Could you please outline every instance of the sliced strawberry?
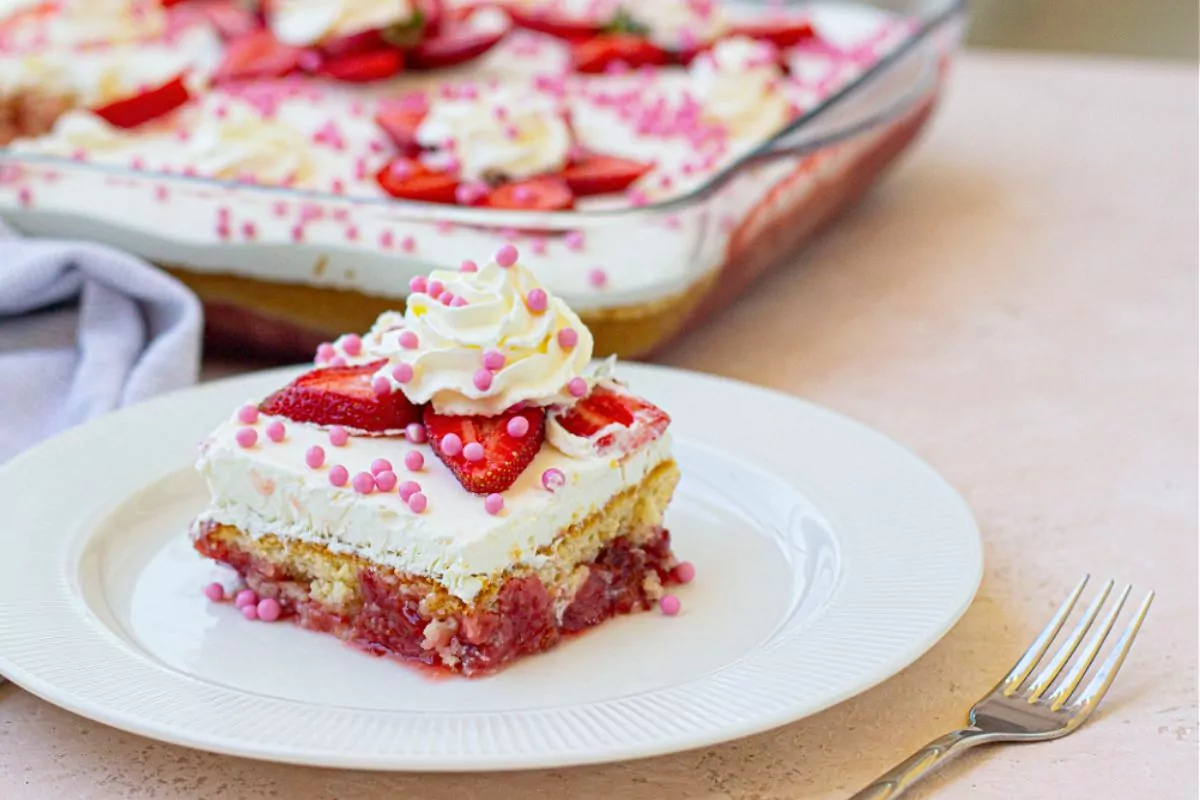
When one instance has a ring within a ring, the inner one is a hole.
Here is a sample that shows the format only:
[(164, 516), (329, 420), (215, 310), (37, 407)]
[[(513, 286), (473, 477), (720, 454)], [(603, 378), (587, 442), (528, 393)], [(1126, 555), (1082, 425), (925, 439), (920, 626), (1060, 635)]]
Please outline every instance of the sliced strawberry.
[(416, 159), (402, 156), (394, 159), (382, 168), (376, 175), (376, 179), (381, 188), (391, 196), (414, 201), (451, 204), (456, 203), (456, 191), (459, 182), (454, 176), (432, 170)]
[(403, 71), (405, 63), (404, 52), (391, 48), (361, 53), (354, 53), (325, 59), (317, 69), (318, 73), (339, 81), (358, 83), (370, 82), (391, 77)]
[(188, 102), (190, 96), (181, 75), (163, 84), (129, 97), (121, 99), (93, 109), (94, 113), (116, 127), (125, 128), (132, 128), (164, 115)]
[(417, 0), (416, 5), (423, 18), (423, 32), (425, 36), (430, 37), (438, 35), (445, 20), (445, 8), (442, 0)]
[(760, 22), (746, 23), (735, 25), (728, 35), (733, 36), (743, 36), (754, 39), (770, 42), (780, 48), (791, 47), (801, 42), (815, 38), (817, 34), (809, 21), (805, 20), (765, 20)]
[(663, 410), (626, 390), (617, 383), (609, 381), (597, 384), (589, 394), (567, 410), (552, 413), (550, 425), (580, 439), (587, 440), (598, 454), (604, 455), (614, 451), (630, 453), (661, 437), (670, 423), (670, 417)]
[(653, 165), (621, 158), (596, 155), (585, 155), (565, 168), (561, 175), (576, 197), (603, 194), (622, 191), (652, 169)]
[[(432, 450), (451, 471), (467, 491), (476, 494), (502, 492), (511, 487), (540, 451), (545, 434), (545, 411), (539, 408), (529, 408), (492, 417), (440, 415), (429, 406), (424, 411), (424, 424)], [(447, 455), (442, 448), (443, 441), (450, 434), (457, 434), (463, 446), (476, 441), (483, 446), (483, 459), (470, 462), (462, 452), (454, 456)], [(517, 416), (523, 416), (529, 423), (528, 432), (522, 437), (511, 436), (507, 430), (508, 421)]]
[(604, 22), (569, 15), (550, 9), (530, 9), (514, 2), (504, 7), (516, 26), (570, 41), (579, 41), (589, 39), (600, 34), (604, 27)]
[(508, 27), (499, 29), (482, 29), (474, 28), (468, 24), (460, 24), (452, 26), (446, 26), (438, 35), (424, 39), (409, 51), (410, 62), (415, 69), (434, 69), (452, 66), (476, 59), (491, 49), (506, 36), (509, 31)]
[(359, 431), (373, 433), (398, 430), (420, 419), (420, 410), (409, 401), (401, 391), (395, 391), (381, 396), (376, 394), (372, 385), (372, 375), (388, 363), (382, 360), (363, 365), (315, 369), (301, 376), (286, 387), (269, 396), (260, 406), (261, 412), (285, 417), (292, 420), (326, 426), (339, 425)]
[(384, 132), (400, 151), (409, 155), (414, 155), (421, 149), (416, 137), (417, 130), (428, 113), (426, 107), (416, 108), (400, 106), (395, 106), (381, 109), (375, 116), (375, 122)]
[(575, 44), (572, 49), (573, 60), (577, 71), (584, 73), (602, 73), (613, 64), (623, 64), (631, 69), (647, 65), (660, 66), (670, 62), (670, 54), (646, 38), (636, 35), (619, 34), (599, 36)]
[(337, 37), (321, 42), (320, 47), (322, 54), (330, 58), (334, 58), (385, 49), (389, 46), (384, 40), (379, 30), (373, 29), (353, 34)]
[(492, 190), (485, 199), (483, 205), (498, 209), (541, 211), (553, 211), (571, 209), (574, 203), (574, 196), (570, 188), (562, 178), (551, 176), (542, 176), (526, 180), (504, 184)]
[(214, 81), (221, 82), (282, 77), (295, 71), (298, 67), (302, 49), (279, 43), (269, 30), (261, 30), (231, 41), (227, 44), (223, 60), (214, 76)]
[(258, 14), (230, 0), (209, 0), (207, 2), (196, 4), (196, 12), (205, 20), (212, 25), (223, 39), (232, 40), (247, 36), (262, 28), (262, 21)]

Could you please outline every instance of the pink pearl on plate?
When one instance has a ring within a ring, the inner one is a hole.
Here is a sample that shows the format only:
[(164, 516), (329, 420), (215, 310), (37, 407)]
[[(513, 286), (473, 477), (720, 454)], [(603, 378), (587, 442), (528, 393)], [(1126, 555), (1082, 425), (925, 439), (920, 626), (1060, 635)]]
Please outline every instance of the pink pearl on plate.
[(240, 608), (250, 605), (256, 605), (258, 601), (258, 596), (252, 589), (242, 589), (235, 596), (235, 605)]
[(674, 595), (664, 595), (659, 602), (660, 609), (665, 616), (675, 616), (681, 611), (681, 603), (678, 597)]
[(542, 313), (548, 308), (548, 298), (547, 294), (543, 289), (535, 288), (529, 292), (526, 298), (526, 303), (529, 309), (535, 313)]
[(206, 598), (214, 603), (224, 599), (224, 588), (220, 583), (214, 582), (204, 586), (203, 592)]
[(476, 263), (470, 259), (462, 260), (460, 267), (460, 272), (465, 273), (474, 273), (478, 271), (478, 267)]
[(254, 621), (258, 619), (257, 608), (256, 604), (248, 604), (250, 605), (245, 605), (240, 608), (240, 612), (245, 619), (249, 621)]
[(463, 457), (468, 461), (473, 462), (481, 461), (484, 457), (484, 450), (483, 445), (478, 442), (470, 442), (463, 446), (462, 453)]
[(459, 435), (451, 433), (442, 438), (440, 445), (441, 450), (446, 456), (455, 457), (461, 454), (463, 450), (463, 443)]
[(418, 491), (410, 496), (407, 501), (410, 509), (415, 513), (421, 514), (426, 510), (428, 502), (427, 497), (422, 493)]
[(491, 493), (485, 498), (484, 505), (486, 512), (492, 515), (497, 515), (504, 509), (504, 499), (499, 493)]
[(428, 279), (424, 276), (419, 275), (412, 278), (409, 283), (410, 292), (415, 293), (423, 293), (426, 291), (428, 284)]
[(307, 449), (305, 456), (305, 461), (308, 466), (313, 469), (318, 469), (323, 465), (325, 458), (325, 452), (323, 448), (318, 445), (314, 445)]
[(356, 334), (346, 334), (341, 341), (342, 348), (348, 355), (355, 356), (360, 355), (362, 348), (362, 339)]
[(406, 502), (416, 493), (422, 490), (418, 482), (410, 480), (400, 482), (398, 490), (401, 499)]
[(412, 450), (405, 455), (404, 462), (406, 468), (410, 471), (418, 471), (422, 469), (424, 465), (424, 457), (420, 451)]
[(282, 609), (278, 601), (272, 598), (266, 598), (259, 601), (256, 607), (257, 615), (258, 619), (268, 623), (273, 622), (279, 619), (282, 613)]
[(525, 436), (529, 430), (529, 422), (526, 417), (519, 415), (510, 419), (506, 426), (506, 430), (509, 435), (515, 438), (520, 438)]
[(495, 255), (495, 260), (498, 265), (505, 268), (513, 266), (517, 262), (519, 255), (516, 247), (510, 244), (505, 244), (499, 248)]
[(375, 376), (372, 381), (372, 389), (377, 396), (384, 396), (390, 394), (392, 390), (392, 387), (389, 381), (383, 376)]
[(259, 414), (257, 407), (251, 404), (247, 404), (238, 409), (237, 415), (237, 420), (245, 425), (252, 425), (257, 422)]
[(395, 473), (390, 470), (384, 470), (375, 475), (375, 480), (376, 490), (385, 493), (392, 491), (397, 485), (398, 479)]
[(583, 378), (577, 377), (570, 380), (567, 385), (567, 390), (573, 397), (580, 398), (586, 396), (589, 390), (587, 383)]
[(401, 346), (406, 349), (414, 349), (418, 347), (419, 343), (417, 335), (412, 331), (405, 330), (398, 336), (398, 341)]
[(565, 485), (566, 479), (564, 473), (560, 470), (556, 468), (551, 468), (544, 471), (541, 478), (542, 485), (549, 491), (553, 492)]
[(266, 427), (266, 436), (273, 442), (278, 443), (283, 441), (286, 435), (286, 429), (283, 423), (278, 420), (274, 420)]
[(482, 359), (483, 366), (488, 370), (495, 371), (502, 369), (506, 363), (506, 356), (498, 350), (493, 349), (485, 352)]
[(411, 381), (414, 376), (414, 371), (411, 365), (404, 363), (399, 363), (392, 369), (392, 377), (399, 383), (403, 384)]
[(558, 331), (557, 338), (559, 345), (565, 349), (569, 349), (576, 346), (579, 338), (577, 333), (573, 328), (567, 327)]
[(424, 443), (427, 439), (426, 431), (420, 423), (411, 423), (406, 427), (405, 434), (407, 439), (412, 442), (417, 444)]
[(370, 494), (375, 490), (376, 486), (374, 476), (368, 472), (360, 472), (353, 477), (351, 484), (355, 491), (360, 494)]
[(695, 576), (695, 567), (691, 562), (685, 561), (679, 563), (672, 571), (671, 576), (681, 584), (691, 583)]
[(347, 469), (341, 465), (333, 465), (329, 471), (329, 480), (332, 485), (336, 487), (341, 487), (345, 486), (349, 479), (349, 474)]
[(474, 373), (473, 378), (473, 384), (478, 391), (487, 391), (491, 387), (493, 379), (492, 373), (487, 368), (481, 368)]
[(332, 445), (336, 447), (343, 447), (349, 442), (349, 434), (341, 425), (333, 425), (329, 432), (329, 440)]
[(383, 472), (393, 470), (393, 466), (389, 460), (385, 458), (376, 458), (370, 466), (370, 470), (371, 474), (376, 475)]
[(235, 434), (235, 439), (238, 445), (243, 448), (251, 448), (257, 443), (258, 435), (254, 428), (244, 427), (238, 430)]

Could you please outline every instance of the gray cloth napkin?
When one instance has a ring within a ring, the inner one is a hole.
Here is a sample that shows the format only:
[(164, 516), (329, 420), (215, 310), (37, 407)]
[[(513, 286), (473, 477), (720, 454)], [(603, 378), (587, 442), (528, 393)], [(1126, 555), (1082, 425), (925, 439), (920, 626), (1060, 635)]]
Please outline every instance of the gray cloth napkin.
[(139, 259), (107, 247), (80, 241), (18, 238), (0, 223), (0, 464), (41, 439), (106, 412), (191, 383), (197, 380), (203, 317), (198, 300), (177, 280)]

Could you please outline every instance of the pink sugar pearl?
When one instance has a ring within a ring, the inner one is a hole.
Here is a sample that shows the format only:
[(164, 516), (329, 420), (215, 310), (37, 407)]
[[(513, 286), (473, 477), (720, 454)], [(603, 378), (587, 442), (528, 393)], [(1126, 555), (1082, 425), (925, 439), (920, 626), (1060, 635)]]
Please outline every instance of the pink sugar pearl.
[(529, 422), (526, 417), (519, 415), (510, 419), (506, 426), (506, 430), (509, 435), (515, 438), (520, 438), (525, 436), (529, 430)]
[(566, 480), (563, 472), (556, 468), (551, 468), (544, 471), (541, 478), (542, 485), (549, 491), (555, 491), (565, 485)]
[(506, 356), (498, 350), (487, 350), (483, 355), (482, 362), (484, 367), (489, 370), (494, 371), (502, 369), (506, 363)]
[(430, 280), (425, 293), (430, 297), (436, 299), (441, 295), (445, 288), (441, 281), (435, 280)]
[(691, 583), (695, 576), (695, 566), (690, 562), (685, 561), (679, 563), (672, 572), (672, 576), (679, 582), (683, 584)]
[(462, 262), (460, 266), (460, 272), (465, 273), (476, 273), (478, 270), (478, 266), (474, 261), (467, 259)]
[(427, 290), (428, 283), (427, 277), (418, 275), (412, 278), (409, 283), (409, 288), (412, 293), (423, 293)]
[(423, 426), (419, 423), (410, 423), (406, 428), (406, 436), (409, 441), (420, 444), (427, 440), (427, 435)]
[(318, 445), (314, 445), (307, 449), (305, 456), (305, 461), (308, 466), (313, 469), (318, 469), (323, 465), (325, 458), (325, 452), (323, 448)]
[(341, 465), (333, 465), (329, 471), (329, 480), (332, 485), (336, 487), (341, 487), (345, 486), (349, 479), (349, 474), (347, 469)]
[(406, 349), (414, 349), (418, 347), (419, 341), (417, 335), (411, 331), (403, 331), (398, 338), (399, 344)]
[(378, 458), (373, 461), (370, 467), (371, 474), (376, 475), (382, 472), (389, 471), (393, 471), (393, 465), (387, 458)]
[(450, 304), (452, 307), (457, 308), (468, 305), (470, 303), (464, 297), (460, 296), (455, 296)]
[(206, 598), (214, 603), (224, 599), (224, 588), (220, 583), (214, 582), (204, 586), (203, 592)]
[(420, 484), (415, 481), (407, 480), (400, 483), (398, 489), (399, 494), (402, 500), (406, 502), (415, 494), (421, 491)]
[(591, 285), (596, 288), (600, 288), (606, 285), (608, 280), (606, 272), (599, 266), (588, 271), (588, 280)]
[(336, 447), (343, 447), (349, 442), (349, 434), (341, 425), (334, 425), (329, 432), (329, 439), (331, 444)]
[(375, 475), (375, 480), (376, 490), (385, 493), (392, 491), (397, 485), (398, 479), (394, 472), (390, 470), (385, 470)]
[(414, 371), (411, 365), (404, 363), (399, 363), (392, 369), (392, 376), (397, 382), (402, 384), (410, 382), (414, 376)]
[(415, 513), (421, 514), (426, 510), (428, 503), (426, 496), (420, 492), (416, 492), (409, 497), (407, 501), (410, 509)]
[(548, 295), (543, 289), (535, 288), (529, 292), (526, 298), (526, 303), (529, 309), (536, 313), (541, 313), (547, 310), (548, 304)]
[(558, 331), (557, 338), (559, 345), (565, 349), (573, 348), (577, 345), (579, 337), (577, 332), (572, 328), (567, 327)]
[(580, 398), (588, 395), (588, 386), (586, 381), (582, 378), (576, 377), (567, 383), (567, 390), (573, 397)]
[(424, 457), (420, 451), (412, 450), (405, 455), (404, 463), (406, 468), (411, 471), (418, 471), (422, 469), (424, 465)]
[(575, 230), (567, 232), (564, 237), (565, 244), (571, 251), (578, 251), (582, 249), (584, 244), (584, 237), (582, 232)]
[(362, 350), (362, 340), (357, 334), (348, 334), (343, 337), (341, 342), (342, 348), (348, 355), (355, 356), (359, 355)]
[(327, 362), (336, 356), (336, 351), (331, 343), (326, 342), (319, 345), (316, 352), (316, 357), (319, 362)]
[(240, 608), (250, 605), (255, 605), (258, 601), (258, 596), (252, 589), (244, 589), (235, 594), (235, 605)]
[(392, 387), (389, 381), (385, 377), (380, 375), (373, 378), (372, 383), (372, 388), (375, 394), (381, 397), (390, 394), (392, 390)]
[(258, 435), (254, 428), (244, 427), (239, 429), (235, 434), (235, 439), (238, 445), (243, 448), (248, 448), (252, 447), (257, 443)]
[(516, 247), (510, 244), (505, 244), (495, 253), (495, 260), (498, 265), (505, 268), (513, 266), (517, 262), (519, 255)]
[(474, 373), (473, 378), (473, 384), (478, 391), (487, 391), (491, 387), (493, 380), (492, 372), (485, 368), (481, 368)]
[(441, 450), (446, 456), (455, 457), (462, 453), (463, 449), (463, 443), (459, 435), (451, 433), (442, 438), (440, 445)]
[(353, 477), (351, 484), (355, 491), (360, 494), (369, 494), (375, 491), (376, 485), (374, 476), (368, 472), (360, 472)]
[(665, 595), (660, 599), (659, 604), (662, 613), (667, 616), (675, 616), (681, 611), (681, 603), (678, 597), (674, 595)]
[(278, 420), (270, 422), (266, 429), (267, 437), (273, 442), (278, 443), (283, 441), (286, 435), (286, 429), (284, 424)]
[(347, 364), (346, 359), (340, 356), (337, 356), (329, 361), (329, 366), (334, 367), (345, 367)]
[(485, 498), (484, 505), (485, 509), (489, 514), (494, 515), (498, 514), (504, 509), (504, 499), (500, 494), (492, 493)]
[(484, 457), (484, 447), (478, 442), (470, 442), (463, 446), (462, 451), (462, 455), (467, 461), (474, 462), (481, 461)]
[(279, 619), (282, 613), (282, 609), (278, 601), (272, 598), (266, 598), (259, 601), (256, 607), (257, 615), (258, 619), (265, 622), (273, 622)]
[(245, 619), (249, 621), (254, 621), (258, 619), (257, 608), (257, 604), (251, 604), (240, 607), (240, 612)]
[(259, 413), (257, 407), (251, 404), (247, 404), (238, 409), (237, 416), (238, 421), (245, 425), (253, 425), (258, 421)]

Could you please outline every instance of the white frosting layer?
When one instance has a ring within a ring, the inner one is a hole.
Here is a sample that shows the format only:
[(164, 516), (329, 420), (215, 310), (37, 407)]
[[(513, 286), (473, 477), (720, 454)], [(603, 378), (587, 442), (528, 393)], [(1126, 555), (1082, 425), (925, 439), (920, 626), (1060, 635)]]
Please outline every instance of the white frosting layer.
[(648, 36), (655, 43), (668, 50), (679, 50), (691, 48), (712, 41), (722, 35), (728, 27), (728, 21), (717, 0), (637, 0), (622, 5), (629, 16), (649, 29)]
[[(380, 372), (416, 404), (432, 403), (440, 413), (495, 415), (520, 402), (542, 406), (572, 401), (565, 388), (568, 381), (582, 375), (592, 356), (593, 340), (591, 333), (564, 301), (548, 293), (545, 311), (532, 311), (526, 301), (532, 291), (543, 288), (529, 271), (518, 264), (505, 268), (491, 261), (474, 273), (435, 271), (429, 277), (454, 296), (464, 298), (466, 306), (447, 306), (425, 292), (410, 294), (401, 329), (392, 315), (384, 315), (366, 341), (364, 359), (388, 358), (390, 363)], [(504, 366), (494, 371), (490, 387), (479, 390), (472, 379), (483, 366), (483, 354), (494, 349), (505, 357)], [(410, 382), (398, 385), (391, 376), (393, 365), (402, 361), (412, 365), (415, 374)], [(558, 342), (558, 331), (573, 328), (579, 340), (573, 347), (565, 348)], [(405, 332), (417, 334), (417, 348), (408, 350), (400, 343)]]
[(262, 183), (288, 183), (294, 185), (305, 185), (312, 175), (313, 165), (308, 140), (295, 128), (275, 120), (263, 118), (257, 110), (247, 104), (235, 101), (224, 107), (220, 115), (205, 115), (185, 145), (191, 161), (199, 173), (226, 179), (252, 177)]
[(762, 141), (785, 125), (790, 116), (788, 97), (778, 89), (784, 76), (771, 46), (745, 37), (734, 37), (718, 42), (709, 53), (697, 57), (690, 66), (691, 88), (708, 120), (723, 125), (734, 139)]
[[(393, 438), (353, 438), (345, 448), (331, 448), (325, 430), (284, 420), (288, 438), (276, 445), (262, 434), (271, 418), (263, 416), (258, 420), (259, 443), (249, 449), (240, 448), (233, 437), (240, 426), (234, 419), (216, 428), (196, 464), (207, 481), (214, 500), (199, 520), (234, 526), (257, 538), (267, 534), (321, 544), (336, 552), (352, 552), (398, 570), (435, 579), (463, 601), (471, 602), (489, 579), (515, 565), (539, 566), (545, 559), (536, 552), (551, 543), (558, 532), (603, 507), (612, 496), (636, 484), (670, 456), (670, 437), (663, 437), (621, 461), (571, 458), (546, 445), (504, 496), (506, 508), (498, 515), (487, 514), (482, 497), (468, 494), (428, 447)], [(341, 463), (352, 475), (367, 470), (376, 458), (386, 458), (397, 467), (400, 481), (415, 479), (428, 499), (427, 511), (416, 515), (400, 498), (397, 491), (359, 495), (351, 487), (335, 488), (328, 482), (329, 466)], [(327, 449), (326, 466), (314, 471), (305, 465), (304, 452), (315, 443)], [(549, 467), (562, 470), (566, 485), (551, 493), (541, 485), (541, 474)], [(404, 454), (415, 448), (424, 454), (425, 467), (413, 474), (403, 468)]]
[(383, 27), (412, 18), (414, 10), (411, 0), (273, 0), (269, 17), (270, 28), (279, 41), (296, 46), (308, 46), (333, 37), (347, 36)]

